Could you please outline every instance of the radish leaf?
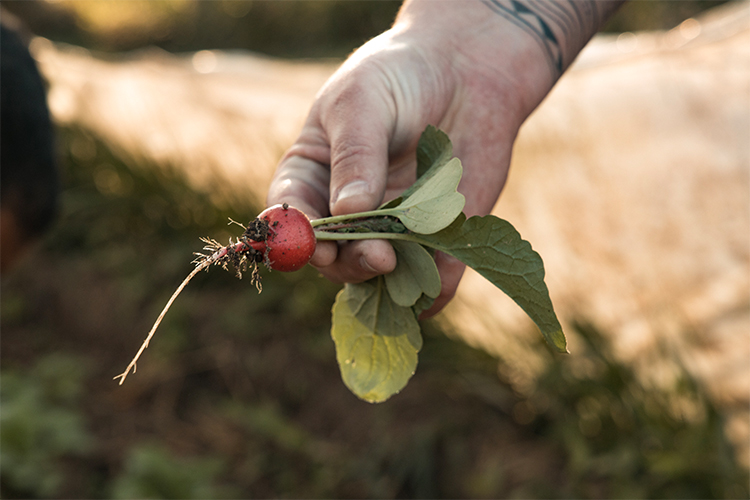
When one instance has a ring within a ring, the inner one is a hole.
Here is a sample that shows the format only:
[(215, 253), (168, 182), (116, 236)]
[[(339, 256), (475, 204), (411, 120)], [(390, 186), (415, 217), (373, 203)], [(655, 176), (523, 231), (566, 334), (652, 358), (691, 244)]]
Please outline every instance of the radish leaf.
[(397, 265), (393, 272), (385, 275), (385, 283), (390, 296), (399, 305), (406, 307), (412, 307), (423, 294), (435, 299), (439, 294), (441, 289), (441, 283), (439, 274), (433, 258), (427, 250), (417, 243), (393, 240), (392, 244), (397, 254)]
[(388, 293), (382, 275), (364, 283), (346, 285), (338, 294), (332, 310), (332, 335), (336, 348), (337, 359), (344, 383), (357, 396), (369, 402), (382, 402), (402, 389), (414, 373), (417, 365), (417, 354), (423, 344), (418, 322), (411, 308), (400, 306), (393, 301)]
[(417, 180), (400, 196), (395, 199), (388, 202), (379, 208), (384, 209), (396, 207), (401, 203), (403, 199), (408, 197), (416, 191), (444, 165), (451, 159), (452, 153), (452, 145), (448, 137), (445, 133), (429, 124), (420, 137), (417, 149)]
[(448, 162), (452, 156), (452, 145), (448, 136), (442, 131), (431, 125), (428, 125), (422, 134), (418, 143), (417, 152), (417, 178), (419, 179), (427, 173), (429, 169), (436, 165), (441, 165)]
[(448, 162), (430, 171), (418, 180), (419, 188), (407, 194), (397, 206), (383, 211), (384, 214), (391, 215), (398, 218), (409, 230), (422, 234), (429, 234), (434, 233), (450, 225), (462, 211), (465, 203), (465, 197), (456, 190), (462, 174), (462, 167), (460, 162), (456, 157)]
[(559, 352), (567, 352), (565, 337), (554, 310), (544, 278), (545, 273), (542, 259), (520, 235), (509, 222), (491, 215), (466, 219), (462, 213), (450, 226), (435, 234), (417, 236), (421, 243), (454, 256), (483, 276), (513, 299), (529, 316), (540, 329), (547, 342)]
[(416, 317), (419, 318), (419, 315), (424, 311), (428, 309), (434, 304), (435, 298), (427, 296), (428, 295), (423, 294), (416, 302), (412, 308)]

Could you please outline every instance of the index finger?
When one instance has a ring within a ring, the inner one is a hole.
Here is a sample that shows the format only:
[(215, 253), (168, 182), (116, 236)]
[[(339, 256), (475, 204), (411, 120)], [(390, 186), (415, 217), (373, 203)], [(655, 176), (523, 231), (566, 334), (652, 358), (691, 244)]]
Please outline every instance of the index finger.
[[(302, 211), (311, 219), (323, 217), (328, 215), (328, 207), (330, 170), (326, 164), (308, 157), (317, 156), (317, 160), (325, 160), (326, 153), (318, 148), (317, 155), (308, 147), (294, 145), (286, 154), (279, 165), (269, 188), (266, 202), (268, 206), (285, 203)], [(321, 267), (329, 266), (335, 261), (337, 254), (337, 248), (335, 242), (318, 242), (314, 255), (310, 262), (312, 266)], [(302, 155), (307, 152), (307, 156)]]

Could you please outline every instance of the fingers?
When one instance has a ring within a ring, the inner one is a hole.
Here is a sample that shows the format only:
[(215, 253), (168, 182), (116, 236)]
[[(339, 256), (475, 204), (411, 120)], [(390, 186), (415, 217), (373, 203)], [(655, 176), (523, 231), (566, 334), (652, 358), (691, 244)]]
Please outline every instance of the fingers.
[(280, 203), (286, 203), (301, 210), (311, 218), (318, 218), (328, 215), (328, 186), (330, 178), (330, 172), (328, 167), (329, 157), (326, 147), (305, 143), (302, 136), (299, 142), (290, 148), (281, 161), (277, 169), (268, 191), (266, 202), (268, 206)]
[[(367, 124), (348, 126), (348, 108), (326, 114), (326, 118), (334, 123), (325, 135), (330, 138), (330, 147), (319, 139), (322, 135), (322, 128), (308, 126), (282, 160), (271, 184), (267, 198), (268, 205), (285, 202), (305, 212), (311, 219), (320, 217), (366, 211), (376, 208), (382, 201), (388, 169), (388, 152), (387, 133), (373, 121), (366, 120)], [(366, 241), (338, 244), (331, 242), (319, 241), (310, 263), (333, 282), (361, 282), (394, 269), (396, 262), (395, 254), (390, 244), (384, 241)]]
[(330, 214), (337, 215), (373, 210), (382, 202), (387, 180), (389, 161), (388, 152), (394, 121), (385, 91), (378, 91), (378, 78), (353, 77), (338, 92), (333, 100), (321, 113), (321, 121), (330, 142)]
[(316, 266), (323, 276), (335, 283), (359, 283), (370, 279), (382, 274), (386, 274), (392, 272), (396, 265), (396, 255), (390, 243), (385, 240), (363, 240), (340, 244), (335, 262), (326, 266)]
[[(369, 66), (345, 67), (331, 78), (317, 99), (300, 136), (279, 165), (267, 198), (268, 204), (285, 202), (298, 208), (313, 218), (369, 211), (381, 205), (386, 188), (389, 164), (389, 142), (394, 124), (393, 107), (383, 81)], [(388, 242), (363, 242), (336, 244), (329, 242), (320, 242), (310, 263), (333, 282), (360, 282), (392, 270), (395, 266), (395, 253)]]
[[(388, 173), (388, 150), (389, 124), (382, 120), (357, 118), (352, 115), (353, 111), (364, 113), (364, 116), (374, 116), (383, 111), (376, 108), (367, 108), (373, 103), (356, 103), (354, 108), (348, 107), (330, 113), (327, 118), (335, 124), (328, 128), (331, 141), (330, 214), (337, 215), (369, 211), (377, 208), (383, 200)], [(391, 272), (396, 266), (396, 255), (389, 242), (382, 240), (348, 242), (339, 245), (336, 260), (332, 265), (318, 268), (330, 281), (355, 283), (365, 281), (378, 275)]]

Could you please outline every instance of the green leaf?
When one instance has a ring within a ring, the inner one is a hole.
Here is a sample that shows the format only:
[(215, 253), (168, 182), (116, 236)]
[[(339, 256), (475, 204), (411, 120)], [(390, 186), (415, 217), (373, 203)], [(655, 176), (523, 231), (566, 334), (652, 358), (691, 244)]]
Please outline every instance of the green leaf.
[(416, 370), (417, 354), (423, 344), (418, 322), (411, 308), (398, 305), (390, 298), (382, 276), (361, 284), (347, 284), (337, 296), (332, 312), (333, 320), (331, 333), (336, 347), (337, 359), (344, 383), (357, 396), (369, 402), (382, 402), (403, 388)]
[(554, 310), (544, 278), (545, 273), (542, 259), (520, 235), (510, 223), (491, 215), (466, 219), (462, 213), (450, 226), (435, 234), (429, 235), (415, 235), (423, 244), (444, 252), (457, 258), (487, 279), (513, 299), (529, 316), (540, 329), (547, 342), (558, 351), (567, 352), (565, 337)]
[(380, 209), (394, 208), (416, 191), (444, 165), (452, 158), (452, 145), (448, 137), (445, 133), (429, 124), (420, 137), (417, 148), (417, 180), (400, 196), (382, 205)]
[(417, 179), (419, 179), (427, 173), (430, 168), (441, 165), (448, 162), (452, 156), (452, 145), (448, 136), (442, 131), (431, 125), (428, 125), (420, 137), (417, 149)]
[(463, 210), (465, 199), (456, 189), (461, 178), (463, 169), (458, 158), (452, 158), (452, 145), (447, 135), (433, 126), (428, 126), (422, 134), (417, 147), (417, 181), (393, 202), (387, 204), (382, 207), (400, 209), (401, 213), (392, 213), (409, 229), (420, 234), (431, 234), (448, 226)]
[(436, 169), (432, 175), (421, 177), (426, 180), (420, 184), (419, 188), (405, 198), (397, 207), (387, 210), (387, 214), (397, 217), (409, 230), (422, 234), (432, 234), (450, 225), (462, 211), (465, 203), (465, 197), (456, 190), (462, 174), (462, 167), (460, 162), (457, 158), (453, 158), (447, 163)]
[(434, 304), (435, 298), (427, 296), (428, 295), (423, 294), (416, 302), (412, 308), (417, 319), (421, 313), (428, 309)]
[(417, 243), (395, 240), (390, 241), (396, 252), (397, 260), (396, 268), (390, 273), (384, 276), (386, 286), (392, 300), (400, 306), (412, 307), (423, 294), (434, 299), (439, 295), (441, 288), (440, 276), (433, 258), (427, 250)]

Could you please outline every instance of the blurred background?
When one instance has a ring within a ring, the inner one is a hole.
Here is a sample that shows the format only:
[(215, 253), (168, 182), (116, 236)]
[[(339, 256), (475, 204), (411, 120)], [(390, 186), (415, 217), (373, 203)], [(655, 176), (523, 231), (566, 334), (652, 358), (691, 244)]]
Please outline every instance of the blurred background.
[[(402, 392), (379, 406), (359, 401), (341, 383), (330, 334), (330, 308), (338, 289), (309, 268), (293, 274), (263, 272), (263, 292), (217, 268), (197, 276), (177, 300), (133, 373), (121, 387), (113, 380), (128, 364), (172, 291), (189, 272), (202, 235), (222, 241), (236, 235), (226, 218), (247, 222), (262, 208), (265, 190), (277, 160), (294, 139), (317, 90), (349, 52), (389, 27), (401, 3), (388, 1), (61, 1), (3, 1), (2, 22), (17, 29), (41, 72), (54, 125), (61, 190), (56, 222), (9, 268), (3, 268), (0, 286), (0, 495), (4, 498), (248, 498), (252, 497), (547, 498), (748, 498), (748, 317), (748, 123), (748, 4), (744, 2), (662, 1), (626, 3), (522, 131), (510, 182), (495, 212), (513, 222), (546, 260), (550, 289), (571, 341), (571, 356), (553, 356), (536, 331), (490, 291), (465, 286), (447, 312), (423, 324), (424, 345), (417, 372)], [(552, 163), (568, 174), (564, 190), (541, 167)], [(579, 196), (592, 186), (603, 186), (601, 198)]]

